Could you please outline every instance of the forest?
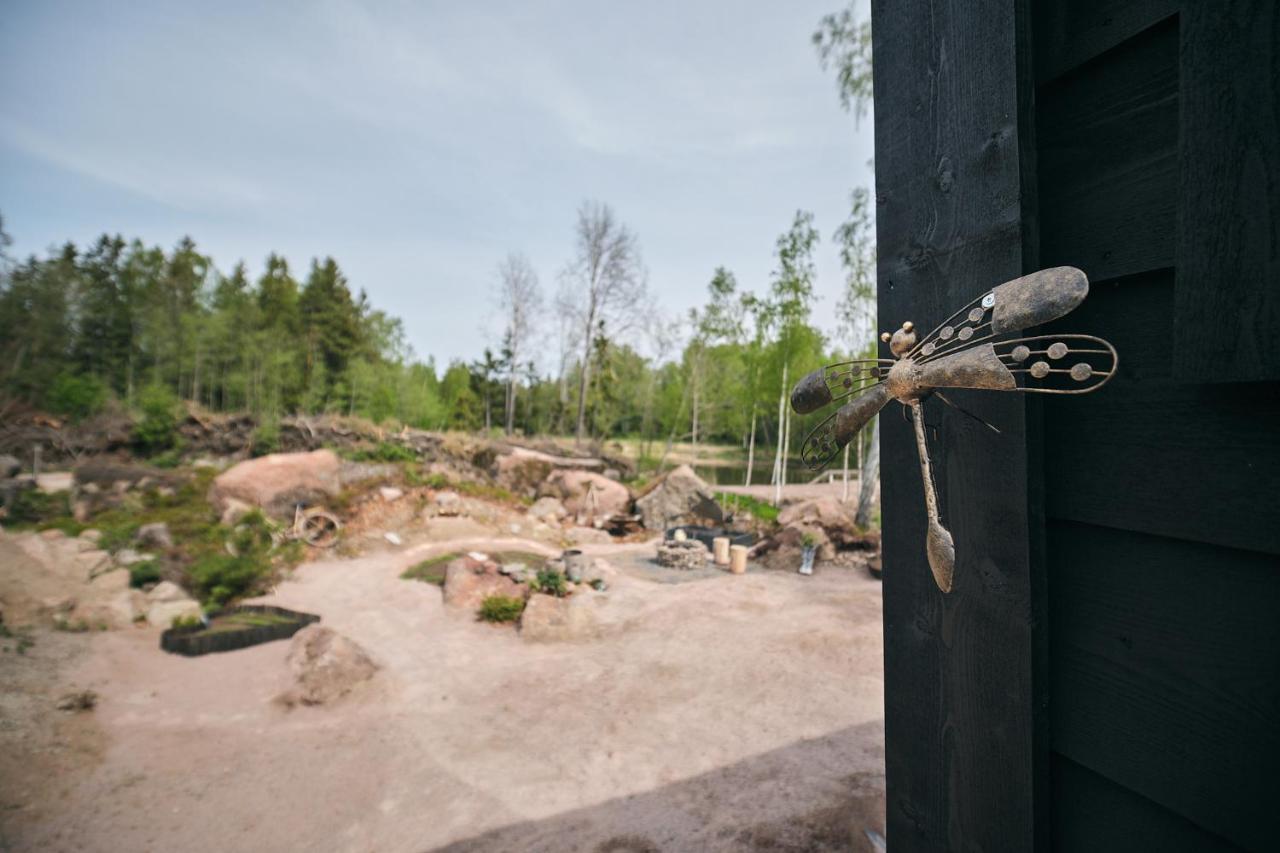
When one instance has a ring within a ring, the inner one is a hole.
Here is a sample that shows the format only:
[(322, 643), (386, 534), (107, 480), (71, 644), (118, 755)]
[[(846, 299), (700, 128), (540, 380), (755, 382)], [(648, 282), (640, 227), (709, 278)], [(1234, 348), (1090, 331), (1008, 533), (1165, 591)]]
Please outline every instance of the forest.
[[(516, 252), (496, 264), (490, 306), (499, 332), (479, 360), (440, 365), (407, 346), (402, 321), (374, 307), (363, 288), (355, 289), (334, 257), (315, 258), (301, 275), (274, 253), (255, 274), (244, 261), (223, 272), (187, 236), (170, 250), (106, 233), (84, 248), (68, 243), (42, 257), (10, 258), (8, 236), (0, 237), (0, 407), (22, 403), (77, 421), (114, 404), (135, 409), (162, 401), (189, 401), (212, 411), (248, 411), (267, 424), (284, 414), (336, 413), (427, 429), (494, 430), (526, 434), (574, 435), (580, 440), (627, 436), (642, 440), (774, 446), (782, 423), (778, 402), (787, 382), (839, 355), (868, 348), (873, 340), (873, 248), (868, 194), (854, 191), (850, 217), (834, 234), (848, 275), (839, 311), (842, 334), (831, 341), (814, 325), (814, 251), (821, 237), (810, 214), (800, 210), (777, 242), (768, 288), (758, 293), (741, 288), (732, 270), (709, 270), (705, 302), (678, 319), (666, 315), (650, 296), (637, 238), (606, 205), (588, 201), (579, 209), (568, 261), (552, 299), (544, 300), (536, 271)], [(550, 369), (529, 356), (536, 351), (557, 356)]]

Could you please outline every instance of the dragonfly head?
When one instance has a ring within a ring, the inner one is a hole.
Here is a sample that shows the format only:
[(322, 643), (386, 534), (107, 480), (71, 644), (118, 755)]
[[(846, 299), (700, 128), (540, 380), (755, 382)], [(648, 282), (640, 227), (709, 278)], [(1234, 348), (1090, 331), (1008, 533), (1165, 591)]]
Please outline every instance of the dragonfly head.
[(891, 351), (895, 357), (901, 358), (914, 347), (917, 341), (917, 336), (914, 329), (914, 324), (910, 321), (906, 321), (899, 330), (891, 334), (887, 332), (882, 333), (880, 337), (883, 342), (889, 343)]

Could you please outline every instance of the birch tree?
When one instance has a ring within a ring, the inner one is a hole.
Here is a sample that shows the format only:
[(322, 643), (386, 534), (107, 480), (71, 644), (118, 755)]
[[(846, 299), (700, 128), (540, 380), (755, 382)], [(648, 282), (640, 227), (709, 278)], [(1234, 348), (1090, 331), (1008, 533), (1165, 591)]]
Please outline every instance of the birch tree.
[(528, 347), (542, 304), (542, 296), (537, 275), (528, 259), (520, 253), (511, 253), (499, 264), (497, 278), (497, 299), (504, 326), (503, 337), (507, 372), (504, 429), (507, 436), (513, 432), (516, 409), (516, 391), (518, 374), (521, 368), (521, 358), (527, 356)]
[(580, 444), (586, 432), (586, 414), (593, 340), (599, 337), (616, 339), (637, 320), (638, 308), (643, 305), (646, 288), (645, 274), (638, 242), (633, 232), (618, 221), (609, 205), (589, 200), (579, 208), (576, 229), (576, 256), (562, 273), (559, 305), (576, 320), (581, 350), (575, 440)]

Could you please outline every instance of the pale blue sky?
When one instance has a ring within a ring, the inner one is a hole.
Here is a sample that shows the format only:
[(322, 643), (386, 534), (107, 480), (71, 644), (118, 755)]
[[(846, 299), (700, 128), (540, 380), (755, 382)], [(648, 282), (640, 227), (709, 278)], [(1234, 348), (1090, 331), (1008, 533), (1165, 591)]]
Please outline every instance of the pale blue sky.
[(0, 0), (0, 209), (20, 257), (69, 239), (83, 244), (105, 230), (169, 247), (188, 233), (224, 272), (243, 257), (256, 278), (269, 251), (281, 252), (301, 277), (312, 256), (331, 254), (377, 306), (401, 317), (418, 356), (474, 358), (482, 351), (495, 266), (509, 249), (529, 255), (549, 296), (571, 251), (575, 211), (584, 198), (605, 200), (639, 236), (654, 293), (672, 316), (700, 303), (715, 265), (729, 266), (748, 289), (767, 286), (774, 241), (799, 207), (814, 211), (824, 241), (819, 249), (819, 312), (833, 308), (842, 279), (831, 234), (846, 213), (850, 187), (871, 184), (872, 121), (856, 122), (838, 106), (832, 76), (820, 68), (808, 38), (820, 16), (841, 6), (840, 0), (766, 2), (330, 2), (106, 3)]

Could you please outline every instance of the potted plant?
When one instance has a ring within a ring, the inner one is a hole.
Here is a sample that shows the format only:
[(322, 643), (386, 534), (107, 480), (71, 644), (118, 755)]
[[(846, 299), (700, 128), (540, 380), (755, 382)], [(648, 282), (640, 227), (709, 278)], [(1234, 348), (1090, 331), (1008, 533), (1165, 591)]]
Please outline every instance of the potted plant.
[(816, 536), (810, 532), (806, 532), (801, 535), (802, 557), (802, 561), (798, 572), (803, 575), (812, 575), (814, 560), (818, 543)]

